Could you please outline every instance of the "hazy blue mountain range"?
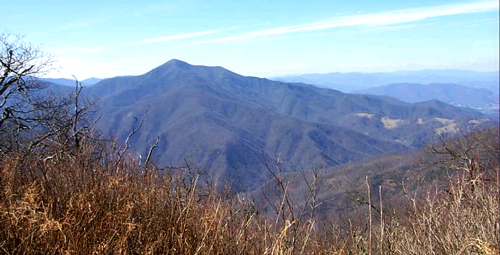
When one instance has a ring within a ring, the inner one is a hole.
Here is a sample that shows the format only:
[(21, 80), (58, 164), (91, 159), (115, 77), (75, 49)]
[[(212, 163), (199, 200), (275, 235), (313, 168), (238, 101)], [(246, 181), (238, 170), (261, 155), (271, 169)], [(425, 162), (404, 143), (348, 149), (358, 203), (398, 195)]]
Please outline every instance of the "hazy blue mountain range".
[[(75, 81), (74, 79), (58, 78), (42, 78), (41, 80), (43, 81), (52, 83), (60, 85), (69, 86), (75, 86)], [(92, 77), (81, 81), (78, 81), (84, 86), (91, 86), (102, 80), (102, 79)]]
[(394, 97), (403, 101), (410, 102), (421, 102), (436, 99), (452, 105), (467, 107), (478, 109), (485, 111), (491, 111), (496, 110), (498, 113), (499, 99), (499, 95), (489, 90), (482, 88), (472, 88), (461, 85), (453, 84), (446, 84), (438, 83), (426, 85), (413, 83), (399, 83), (397, 84), (393, 84), (356, 91), (356, 93), (365, 94), (382, 95)]
[(337, 72), (324, 74), (312, 74), (294, 75), (272, 78), (275, 80), (287, 82), (300, 82), (317, 85), (323, 87), (335, 89), (345, 92), (350, 92), (397, 83), (417, 83), (421, 84), (442, 83), (451, 83), (466, 86), (472, 88), (484, 88), (492, 91), (497, 94), (499, 93), (499, 72), (479, 72), (459, 70), (422, 70), (420, 71), (401, 71), (393, 72), (361, 73), (358, 72), (344, 73)]
[(99, 129), (122, 142), (147, 111), (146, 120), (142, 128), (131, 140), (131, 149), (144, 157), (156, 138), (160, 137), (159, 145), (155, 151), (154, 158), (159, 165), (183, 165), (186, 160), (204, 169), (213, 170), (213, 177), (221, 183), (225, 181), (251, 189), (261, 184), (267, 174), (263, 163), (278, 159), (288, 164), (307, 168), (321, 160), (330, 165), (356, 161), (391, 151), (399, 151), (422, 146), (430, 137), (456, 131), (461, 127), (488, 122), (481, 113), (470, 109), (455, 107), (435, 100), (413, 104), (382, 96), (346, 94), (339, 91), (302, 84), (285, 83), (259, 78), (242, 76), (219, 67), (194, 66), (178, 60), (172, 60), (143, 75), (111, 78), (103, 80), (84, 90), (87, 96), (101, 98), (99, 106), (103, 111)]

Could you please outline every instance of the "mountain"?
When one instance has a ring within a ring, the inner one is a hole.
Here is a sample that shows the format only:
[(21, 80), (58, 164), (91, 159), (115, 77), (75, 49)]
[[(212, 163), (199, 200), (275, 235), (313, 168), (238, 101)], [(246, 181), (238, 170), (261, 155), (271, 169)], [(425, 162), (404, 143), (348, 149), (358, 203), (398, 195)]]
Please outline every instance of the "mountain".
[(131, 138), (131, 151), (135, 151), (144, 158), (158, 136), (160, 140), (153, 156), (158, 165), (184, 165), (186, 161), (210, 172), (211, 177), (219, 184), (226, 183), (246, 189), (253, 189), (265, 181), (269, 173), (266, 169), (266, 163), (272, 166), (286, 161), (290, 167), (283, 171), (289, 171), (296, 167), (308, 168), (321, 160), (331, 166), (360, 160), (391, 151), (401, 151), (421, 146), (432, 136), (456, 132), (463, 126), (492, 121), (482, 119), (483, 114), (470, 109), (455, 107), (435, 100), (414, 104), (383, 96), (346, 94), (336, 90), (321, 88), (305, 84), (279, 82), (260, 78), (242, 76), (220, 67), (195, 66), (178, 60), (171, 60), (143, 75), (111, 78), (101, 81), (85, 90), (86, 96), (100, 98), (101, 118), (100, 129), (106, 134), (123, 142), (134, 127), (138, 126), (142, 116), (147, 115), (139, 132)]
[(499, 95), (492, 92), (486, 89), (477, 89), (455, 84), (443, 84), (439, 83), (426, 85), (413, 83), (398, 83), (356, 91), (356, 93), (364, 94), (381, 95), (390, 96), (406, 102), (421, 102), (436, 99), (446, 103), (458, 106), (468, 107), (486, 111), (495, 109), (498, 113), (499, 99)]
[(421, 84), (442, 83), (451, 83), (465, 86), (473, 88), (484, 88), (499, 94), (499, 72), (480, 72), (461, 70), (422, 70), (420, 71), (400, 71), (392, 72), (362, 73), (358, 72), (344, 73), (336, 72), (324, 74), (313, 74), (293, 75), (273, 78), (274, 80), (286, 82), (300, 82), (317, 85), (323, 87), (337, 89), (346, 92), (352, 92), (369, 88), (383, 86), (388, 84), (401, 83), (417, 83)]
[[(401, 209), (402, 202), (412, 195), (431, 190), (437, 186), (449, 184), (449, 178), (453, 173), (453, 161), (461, 161), (466, 158), (475, 157), (477, 151), (481, 151), (481, 159), (477, 159), (484, 175), (497, 175), (494, 166), (498, 165), (499, 131), (498, 126), (492, 128), (474, 131), (444, 140), (430, 142), (426, 147), (420, 149), (384, 154), (361, 161), (329, 167), (318, 167), (314, 171), (299, 171), (287, 173), (283, 178), (285, 182), (289, 182), (293, 187), (288, 194), (294, 204), (302, 206), (307, 205), (314, 175), (319, 177), (314, 184), (316, 195), (316, 212), (325, 216), (333, 215), (353, 216), (358, 209), (367, 205), (359, 201), (367, 201), (367, 180), (370, 186), (372, 197), (372, 204), (378, 204), (383, 196), (384, 209), (390, 206)], [(276, 180), (270, 180), (257, 190), (250, 192), (250, 197), (263, 208), (270, 208), (266, 211), (272, 211), (268, 201), (281, 201), (282, 195), (276, 196)], [(440, 153), (430, 150), (431, 147), (441, 148)], [(446, 149), (439, 147), (446, 145)], [(492, 162), (492, 166), (487, 162)]]
[[(47, 82), (65, 86), (69, 86), (74, 87), (75, 85), (75, 81), (74, 79), (58, 78), (43, 78), (40, 80)], [(90, 78), (80, 81), (83, 86), (91, 86), (102, 80), (102, 79), (91, 77), (93, 78)]]
[(84, 86), (89, 86), (93, 85), (102, 80), (103, 80), (103, 79), (92, 77), (81, 81)]

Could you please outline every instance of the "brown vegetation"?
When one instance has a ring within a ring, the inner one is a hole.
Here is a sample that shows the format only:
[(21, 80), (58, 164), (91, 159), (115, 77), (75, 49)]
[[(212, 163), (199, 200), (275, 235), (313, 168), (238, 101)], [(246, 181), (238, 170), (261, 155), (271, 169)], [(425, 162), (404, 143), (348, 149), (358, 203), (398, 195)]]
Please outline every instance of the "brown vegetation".
[[(182, 168), (163, 173), (158, 171), (142, 172), (137, 163), (128, 158), (113, 162), (95, 155), (96, 148), (83, 146), (82, 153), (75, 156), (62, 152), (55, 157), (40, 157), (36, 155), (26, 155), (22, 158), (13, 156), (2, 159), (0, 221), (0, 248), (4, 254), (54, 254), (63, 253), (86, 254), (248, 254), (280, 254), (298, 248), (289, 246), (288, 230), (293, 223), (289, 222), (278, 229), (267, 220), (258, 216), (258, 212), (250, 203), (199, 184), (197, 175), (189, 175)], [(301, 246), (314, 244), (312, 242), (301, 242)]]
[[(161, 170), (150, 168), (148, 172), (130, 157), (121, 157), (109, 147), (96, 143), (96, 139), (82, 139), (77, 155), (68, 149), (54, 148), (30, 154), (17, 155), (13, 153), (2, 158), (0, 178), (0, 251), (6, 254), (261, 254), (498, 254), (499, 206), (498, 178), (482, 178), (498, 172), (498, 162), (486, 156), (475, 179), (460, 178), (459, 169), (449, 174), (448, 185), (435, 185), (422, 193), (408, 196), (406, 206), (384, 205), (384, 199), (372, 203), (372, 193), (363, 215), (349, 220), (353, 224), (347, 229), (341, 229), (332, 224), (330, 231), (318, 231), (326, 226), (311, 214), (293, 215), (293, 208), (286, 208), (289, 184), (282, 180), (277, 187), (282, 187), (280, 200), (275, 203), (282, 206), (274, 218), (261, 214), (253, 203), (229, 192), (219, 191), (199, 181), (199, 176), (184, 168)], [(494, 142), (477, 146), (495, 146), (498, 156), (498, 144)], [(311, 193), (314, 183), (310, 181)]]

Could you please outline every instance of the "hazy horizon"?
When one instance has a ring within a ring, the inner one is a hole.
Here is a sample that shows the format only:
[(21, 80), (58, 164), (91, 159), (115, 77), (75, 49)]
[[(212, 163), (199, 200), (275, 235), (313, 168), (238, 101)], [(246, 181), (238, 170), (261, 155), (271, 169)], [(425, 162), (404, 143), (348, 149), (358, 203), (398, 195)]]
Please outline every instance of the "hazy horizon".
[[(268, 78), (268, 79), (291, 76), (314, 75), (318, 75), (338, 73), (345, 74), (352, 74), (356, 73), (367, 74), (388, 73), (411, 72), (437, 71), (454, 71), (458, 72), (463, 71), (467, 72), (484, 73), (499, 73), (500, 75), (500, 70), (488, 71), (480, 71), (460, 69), (417, 69), (415, 70), (403, 70), (385, 71), (387, 72), (381, 71), (366, 72), (362, 71), (348, 71), (344, 72), (340, 71), (335, 71), (323, 73), (316, 72), (308, 73), (294, 73), (283, 75), (270, 76), (266, 76), (244, 75), (247, 76), (251, 76), (261, 78)], [(157, 67), (157, 66), (151, 69), (146, 71), (147, 72), (132, 75), (130, 74), (120, 75), (108, 77), (97, 77), (93, 76), (87, 77), (77, 78), (82, 81), (90, 79), (105, 79), (117, 77), (135, 76), (139, 76), (144, 74), (148, 72)], [(67, 77), (57, 76), (58, 73), (50, 73), (52, 74), (43, 76), (43, 78), (54, 79), (69, 79), (73, 80), (75, 78), (71, 76)], [(212, 67), (219, 66), (227, 69), (226, 67), (218, 65), (212, 65)], [(196, 66), (198, 64), (188, 63)], [(227, 70), (232, 71), (231, 68)]]

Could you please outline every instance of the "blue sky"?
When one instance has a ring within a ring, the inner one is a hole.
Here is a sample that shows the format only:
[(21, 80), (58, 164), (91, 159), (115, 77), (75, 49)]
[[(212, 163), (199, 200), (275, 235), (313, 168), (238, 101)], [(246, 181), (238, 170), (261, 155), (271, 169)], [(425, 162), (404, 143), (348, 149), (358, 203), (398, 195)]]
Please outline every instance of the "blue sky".
[(72, 74), (81, 79), (96, 77), (104, 78), (122, 75), (139, 75), (173, 58), (199, 65), (218, 65), (244, 75), (267, 77), (290, 74), (341, 72), (367, 72), (428, 69), (462, 69), (484, 71), (497, 71), (499, 64), (499, 1), (451, 1), (447, 0), (423, 1), (230, 1), (104, 1), (49, 1), (32, 0), (16, 1), (0, 0), (0, 31), (25, 36), (24, 41), (40, 46), (57, 59), (54, 70), (46, 76), (70, 78)]

